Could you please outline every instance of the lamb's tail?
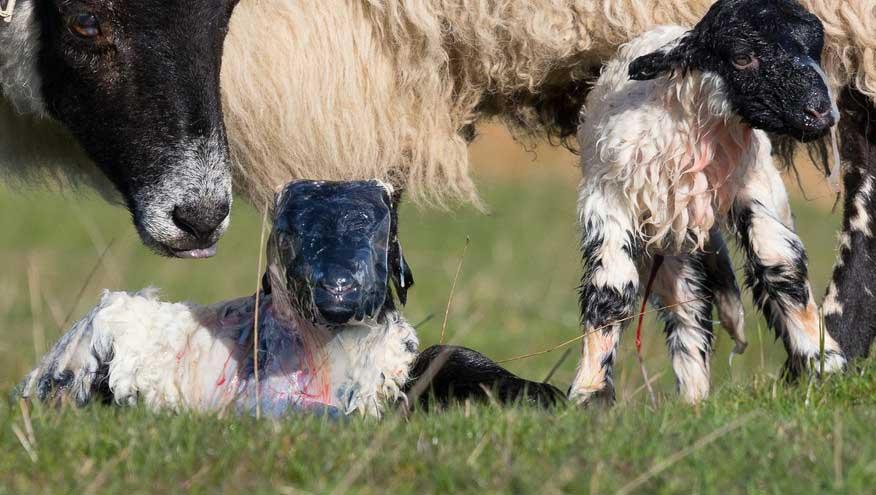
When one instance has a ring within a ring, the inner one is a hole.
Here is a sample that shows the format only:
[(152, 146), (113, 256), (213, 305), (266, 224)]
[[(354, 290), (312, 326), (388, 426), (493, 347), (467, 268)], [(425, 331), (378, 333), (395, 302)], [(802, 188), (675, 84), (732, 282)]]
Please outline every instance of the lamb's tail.
[(523, 379), (510, 372), (479, 352), (463, 347), (443, 345), (429, 347), (420, 354), (412, 367), (410, 380), (405, 391), (408, 395), (410, 406), (427, 408), (431, 405), (445, 406), (453, 402), (470, 400), (485, 401), (494, 400), (501, 404), (523, 403), (549, 407), (565, 402), (565, 395), (557, 388), (547, 383), (539, 383)]

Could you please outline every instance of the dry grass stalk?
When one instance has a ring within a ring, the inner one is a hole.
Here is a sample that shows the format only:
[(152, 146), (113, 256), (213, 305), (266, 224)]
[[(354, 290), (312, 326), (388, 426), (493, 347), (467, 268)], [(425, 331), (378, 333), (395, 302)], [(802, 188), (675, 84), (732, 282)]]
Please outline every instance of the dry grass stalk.
[(32, 335), (35, 354), (35, 358), (37, 362), (46, 350), (46, 339), (42, 319), (42, 303), (39, 271), (35, 257), (31, 257), (29, 261), (28, 272), (28, 282), (30, 301), (30, 305), (32, 320)]
[[(568, 346), (583, 339), (587, 336), (618, 324), (624, 323), (631, 320), (639, 317), (639, 314), (612, 322), (584, 333), (574, 338), (544, 350), (498, 361), (497, 364), (502, 364), (530, 358), (550, 353)], [(659, 312), (668, 309), (696, 302), (703, 301), (702, 297), (693, 299), (651, 310), (643, 312), (642, 315), (646, 315)]]
[(442, 325), (441, 333), (439, 343), (444, 344), (445, 342), (445, 332), (449, 317), (449, 313), (451, 308), (456, 287), (464, 262), (470, 243), (470, 238), (466, 236), (465, 244), (451, 287), (445, 311), (444, 319)]
[(263, 259), (265, 248), (265, 229), (267, 222), (267, 217), (269, 209), (269, 205), (265, 205), (261, 228), (256, 278), (257, 278), (255, 297), (253, 332), (253, 353), (254, 369), (256, 414), (256, 418), (260, 419), (261, 415), (260, 400), (260, 382), (258, 352), (259, 346), (259, 326), (260, 304), (260, 298), (262, 287)]
[(13, 424), (11, 427), (14, 434), (19, 441), (32, 462), (34, 464), (38, 462), (38, 457), (36, 452), (33, 446), (22, 431), (17, 424)]

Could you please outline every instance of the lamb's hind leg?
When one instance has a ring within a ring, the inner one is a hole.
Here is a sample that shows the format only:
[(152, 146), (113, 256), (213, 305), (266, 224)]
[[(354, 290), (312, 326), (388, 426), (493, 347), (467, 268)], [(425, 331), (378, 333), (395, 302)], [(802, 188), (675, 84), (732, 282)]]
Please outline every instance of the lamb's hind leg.
[(714, 297), (705, 263), (706, 254), (696, 253), (690, 255), (666, 257), (654, 281), (652, 302), (659, 310), (661, 317), (665, 322), (665, 330), (668, 348), (680, 395), (687, 403), (696, 403), (708, 397), (710, 386), (710, 360), (714, 339), (713, 327), (711, 319), (712, 305)]
[(736, 277), (729, 251), (720, 231), (716, 226), (710, 231), (710, 239), (705, 248), (703, 263), (708, 284), (713, 294), (714, 303), (720, 323), (735, 342), (734, 354), (742, 354), (748, 346), (744, 328), (745, 324), (744, 309), (741, 292)]
[(603, 193), (608, 188), (596, 187), (589, 190), (585, 187), (582, 196), (579, 211), (583, 234), (582, 246), (584, 266), (580, 291), (580, 300), (584, 333), (582, 351), (576, 374), (570, 389), (570, 400), (579, 403), (586, 403), (594, 399), (613, 400), (614, 394), (612, 371), (622, 330), (629, 318), (633, 316), (639, 288), (639, 274), (636, 262), (642, 252), (639, 240), (635, 235), (627, 209), (620, 200), (621, 196)]
[(824, 348), (823, 371), (831, 372), (843, 369), (845, 360), (836, 342), (823, 330), (808, 278), (807, 257), (801, 240), (794, 230), (786, 191), (778, 173), (767, 156), (761, 156), (748, 172), (731, 210), (731, 222), (746, 256), (746, 283), (752, 290), (756, 305), (764, 312), (769, 324), (783, 341), (789, 356), (786, 367), (790, 377), (796, 377), (806, 366), (813, 365), (816, 370), (821, 370), (821, 349)]

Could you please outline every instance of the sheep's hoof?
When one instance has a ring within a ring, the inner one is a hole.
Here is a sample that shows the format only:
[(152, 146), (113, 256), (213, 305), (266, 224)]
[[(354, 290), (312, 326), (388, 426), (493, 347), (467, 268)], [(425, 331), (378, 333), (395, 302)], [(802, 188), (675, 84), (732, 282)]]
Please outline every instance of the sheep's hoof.
[(590, 389), (570, 389), (568, 396), (570, 402), (581, 407), (592, 407), (594, 406), (609, 407), (615, 404), (615, 391), (613, 386), (608, 385), (600, 389), (596, 390)]

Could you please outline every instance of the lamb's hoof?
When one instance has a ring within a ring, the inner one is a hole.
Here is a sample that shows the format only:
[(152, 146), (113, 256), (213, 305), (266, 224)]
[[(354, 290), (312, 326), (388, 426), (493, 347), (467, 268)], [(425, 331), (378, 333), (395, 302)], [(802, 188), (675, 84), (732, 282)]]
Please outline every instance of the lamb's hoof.
[(568, 397), (570, 402), (581, 407), (609, 407), (615, 404), (615, 392), (613, 386), (606, 386), (601, 389), (570, 389)]
[(47, 402), (61, 401), (72, 398), (78, 406), (84, 406), (96, 398), (107, 402), (111, 396), (107, 380), (109, 369), (108, 363), (112, 358), (111, 340), (105, 339), (96, 346), (93, 327), (90, 323), (93, 318), (93, 314), (79, 322), (56, 343), (52, 350), (43, 357), (40, 363), (25, 379), (20, 388), (21, 398)]
[(61, 402), (66, 398), (74, 399), (76, 406), (83, 407), (91, 401), (96, 383), (96, 373), (80, 370), (76, 372), (68, 369), (60, 370), (51, 368), (47, 369), (38, 369), (33, 371), (19, 388), (20, 392), (19, 397), (23, 399), (49, 403)]
[(841, 352), (829, 350), (824, 353), (823, 364), (821, 357), (816, 355), (810, 356), (804, 356), (796, 355), (788, 357), (783, 370), (783, 376), (790, 382), (795, 382), (807, 371), (819, 377), (822, 373), (830, 374), (843, 372), (847, 366), (847, 361)]

